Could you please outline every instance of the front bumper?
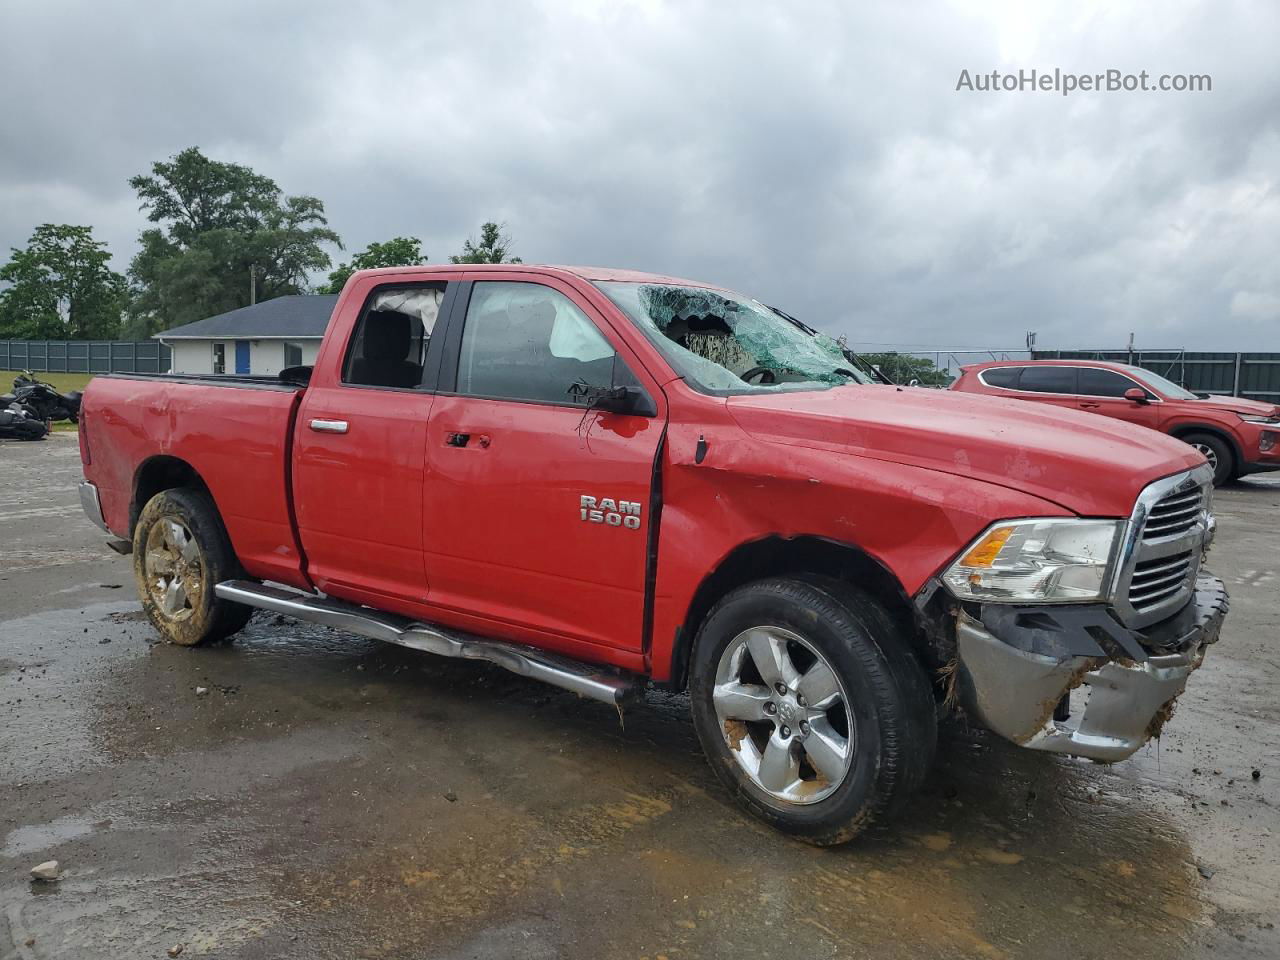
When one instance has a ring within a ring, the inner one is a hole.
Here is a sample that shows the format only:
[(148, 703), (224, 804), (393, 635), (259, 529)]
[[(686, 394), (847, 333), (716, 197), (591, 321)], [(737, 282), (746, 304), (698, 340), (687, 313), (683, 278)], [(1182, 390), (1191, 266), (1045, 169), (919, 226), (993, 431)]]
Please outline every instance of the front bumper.
[[(1021, 746), (1108, 762), (1123, 760), (1159, 733), (1191, 673), (1201, 665), (1207, 645), (1217, 641), (1229, 602), (1223, 581), (1201, 573), (1193, 597), (1180, 613), (1138, 635), (1108, 617), (1104, 627), (1099, 608), (1060, 608), (1058, 618), (1048, 612), (1026, 614), (1034, 618), (1021, 627), (1015, 617), (988, 618), (986, 623), (961, 611), (956, 624), (958, 692), (966, 708), (993, 731)], [(1075, 720), (1054, 720), (1055, 709), (1065, 695), (1081, 685), (1088, 689), (1087, 703)], [(1100, 631), (1108, 642), (1096, 644)], [(1157, 653), (1147, 650), (1155, 640)]]

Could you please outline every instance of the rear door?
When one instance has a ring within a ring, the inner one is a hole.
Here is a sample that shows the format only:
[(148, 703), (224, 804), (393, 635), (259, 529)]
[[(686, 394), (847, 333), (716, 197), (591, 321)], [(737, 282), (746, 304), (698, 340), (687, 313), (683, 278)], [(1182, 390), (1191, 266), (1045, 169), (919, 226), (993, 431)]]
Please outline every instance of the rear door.
[[(1158, 428), (1159, 420), (1158, 398), (1136, 381), (1118, 372), (1103, 368), (1082, 367), (1079, 371), (1079, 408), (1154, 429)], [(1144, 403), (1124, 398), (1125, 391), (1135, 388), (1141, 389), (1148, 400)]]
[(1078, 409), (1079, 400), (1077, 396), (1078, 382), (1078, 367), (1052, 364), (1024, 366), (1016, 388), (1022, 395), (1022, 399), (1030, 399), (1068, 409)]
[[(639, 652), (643, 643), (645, 584), (653, 473), (664, 427), (665, 399), (603, 316), (567, 283), (526, 273), (473, 275), (453, 312), (437, 401), (427, 428), (426, 565), (432, 605), (485, 620), (496, 632), (525, 637), (563, 651), (589, 656), (592, 646)], [(586, 388), (640, 385), (653, 405), (653, 416), (611, 414), (587, 409)]]
[[(443, 342), (434, 332), (452, 302), (452, 285), (444, 281), (378, 284), (374, 277), (352, 292), (363, 306), (345, 344), (328, 344), (303, 399), (295, 427), (293, 484), (298, 527), (313, 582), (327, 593), (353, 601), (414, 612), (426, 601), (427, 587), (422, 551), (424, 458), (427, 427), (432, 408), (435, 371)], [(342, 350), (340, 362), (329, 363), (328, 350)]]

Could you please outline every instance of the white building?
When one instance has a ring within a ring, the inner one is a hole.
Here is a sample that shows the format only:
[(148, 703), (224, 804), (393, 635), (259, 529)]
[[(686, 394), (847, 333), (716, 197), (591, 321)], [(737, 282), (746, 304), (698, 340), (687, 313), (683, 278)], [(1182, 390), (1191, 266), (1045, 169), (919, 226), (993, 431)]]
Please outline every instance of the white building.
[(229, 374), (275, 376), (284, 367), (313, 364), (338, 295), (296, 295), (281, 297), (235, 310), (156, 334), (155, 338), (172, 348), (171, 372), (191, 374), (225, 373)]

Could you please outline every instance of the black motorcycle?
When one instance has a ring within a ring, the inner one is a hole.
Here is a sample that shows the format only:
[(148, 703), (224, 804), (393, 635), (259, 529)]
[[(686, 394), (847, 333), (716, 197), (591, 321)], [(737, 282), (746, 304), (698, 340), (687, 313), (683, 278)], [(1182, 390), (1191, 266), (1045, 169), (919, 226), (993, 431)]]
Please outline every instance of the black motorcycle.
[(45, 421), (34, 416), (29, 408), (15, 402), (6, 404), (0, 399), (0, 438), (6, 438), (26, 440), (39, 440), (48, 436), (49, 428)]
[(29, 371), (25, 371), (13, 380), (14, 391), (0, 396), (0, 409), (4, 409), (15, 403), (30, 410), (37, 419), (49, 422), (68, 420), (74, 423), (78, 421), (81, 401), (81, 391), (71, 391), (64, 395), (51, 385), (39, 380)]

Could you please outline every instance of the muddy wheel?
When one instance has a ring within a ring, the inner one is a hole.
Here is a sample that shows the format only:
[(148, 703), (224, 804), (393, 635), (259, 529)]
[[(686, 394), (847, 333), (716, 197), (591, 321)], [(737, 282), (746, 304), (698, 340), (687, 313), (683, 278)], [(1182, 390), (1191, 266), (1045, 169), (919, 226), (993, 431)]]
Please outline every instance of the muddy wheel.
[(927, 677), (884, 609), (862, 592), (831, 580), (772, 579), (749, 584), (729, 594), (710, 612), (698, 634), (691, 664), (690, 690), (693, 719), (704, 751), (718, 777), (753, 815), (798, 838), (821, 846), (845, 842), (896, 807), (922, 782), (932, 761), (936, 737), (935, 711)]
[(1235, 469), (1234, 455), (1229, 445), (1219, 437), (1208, 433), (1190, 433), (1181, 438), (1205, 456), (1214, 472), (1214, 485), (1219, 486), (1233, 478)]
[(243, 627), (253, 612), (251, 608), (215, 597), (214, 585), (237, 575), (238, 564), (211, 499), (204, 493), (188, 489), (170, 489), (156, 495), (144, 506), (133, 534), (133, 556), (135, 580), (144, 611), (158, 631), (172, 643), (188, 646), (224, 639)]

